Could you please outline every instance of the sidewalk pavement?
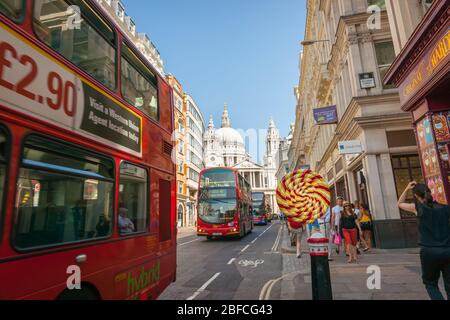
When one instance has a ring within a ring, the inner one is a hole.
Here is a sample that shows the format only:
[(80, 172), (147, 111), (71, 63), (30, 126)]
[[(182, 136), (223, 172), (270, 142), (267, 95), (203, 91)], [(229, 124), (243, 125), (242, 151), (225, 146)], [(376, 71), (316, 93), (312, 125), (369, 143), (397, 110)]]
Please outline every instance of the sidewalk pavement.
[[(430, 300), (421, 279), (421, 271), (419, 255), (419, 248), (414, 249), (401, 249), (391, 250), (373, 249), (371, 253), (363, 253), (358, 256), (358, 263), (348, 264), (346, 254), (333, 255), (334, 261), (330, 262), (330, 271), (333, 296), (334, 300)], [(303, 255), (301, 259), (297, 259), (295, 247), (290, 246), (288, 234), (285, 227), (281, 250), (283, 254), (283, 278), (281, 282), (281, 299), (308, 300), (312, 299), (310, 260), (306, 239), (302, 240)], [(381, 271), (381, 290), (371, 290), (367, 288), (367, 280), (371, 274), (367, 274), (367, 268), (372, 265), (379, 266)], [(441, 280), (441, 289), (444, 294), (443, 285)]]
[(196, 230), (197, 230), (195, 226), (190, 226), (186, 227), (181, 227), (177, 228), (177, 238), (179, 239), (190, 236), (196, 234)]

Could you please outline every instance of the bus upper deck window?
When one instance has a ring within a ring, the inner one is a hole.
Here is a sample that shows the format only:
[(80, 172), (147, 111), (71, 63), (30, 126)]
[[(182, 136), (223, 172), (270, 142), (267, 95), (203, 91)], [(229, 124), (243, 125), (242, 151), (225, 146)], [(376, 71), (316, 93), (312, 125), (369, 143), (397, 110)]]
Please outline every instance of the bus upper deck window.
[(159, 120), (159, 113), (158, 98), (157, 81), (155, 76), (136, 56), (129, 47), (124, 44), (122, 48), (121, 71), (121, 92), (125, 100), (126, 100), (132, 105), (146, 114), (151, 118), (157, 121)]
[(116, 85), (116, 60), (115, 37), (113, 29), (84, 1), (71, 1), (71, 5), (63, 0), (35, 1), (33, 24), (36, 34), (42, 41), (96, 79), (111, 89), (115, 89)]
[(23, 15), (25, 9), (23, 0), (4, 0), (0, 1), (0, 11), (2, 14), (15, 21), (17, 21), (21, 19)]

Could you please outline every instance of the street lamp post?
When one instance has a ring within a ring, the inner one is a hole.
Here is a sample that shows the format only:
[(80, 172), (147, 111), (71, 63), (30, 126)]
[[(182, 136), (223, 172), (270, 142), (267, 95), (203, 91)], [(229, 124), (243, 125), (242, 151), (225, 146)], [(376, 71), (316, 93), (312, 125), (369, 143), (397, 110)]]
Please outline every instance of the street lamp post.
[(316, 43), (326, 42), (330, 42), (330, 40), (305, 40), (301, 42), (301, 45), (304, 46), (308, 46), (312, 45)]

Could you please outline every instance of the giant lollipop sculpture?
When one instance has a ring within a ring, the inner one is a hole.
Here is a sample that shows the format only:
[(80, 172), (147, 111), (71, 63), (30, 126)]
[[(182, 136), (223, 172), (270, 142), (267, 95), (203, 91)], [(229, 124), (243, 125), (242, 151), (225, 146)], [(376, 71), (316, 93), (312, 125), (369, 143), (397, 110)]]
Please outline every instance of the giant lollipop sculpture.
[(296, 170), (283, 178), (279, 184), (276, 193), (278, 206), (283, 213), (294, 222), (305, 224), (313, 223), (317, 219), (322, 218), (330, 205), (330, 190), (328, 185), (322, 176), (310, 170)]

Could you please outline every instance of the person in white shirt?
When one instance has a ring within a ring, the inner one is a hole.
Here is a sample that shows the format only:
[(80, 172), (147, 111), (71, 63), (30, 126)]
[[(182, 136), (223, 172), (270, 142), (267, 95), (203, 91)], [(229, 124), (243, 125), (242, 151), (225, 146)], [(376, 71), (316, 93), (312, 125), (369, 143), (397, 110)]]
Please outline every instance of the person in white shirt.
[(134, 223), (129, 219), (128, 214), (128, 209), (123, 207), (119, 208), (119, 220), (118, 218), (120, 233), (123, 234), (127, 234), (135, 232), (135, 230)]
[(321, 220), (321, 224), (323, 224), (325, 236), (329, 239), (328, 248), (328, 255), (329, 261), (332, 261), (332, 248), (333, 240), (331, 222), (331, 211), (330, 207), (329, 207), (326, 212), (326, 213)]
[[(335, 236), (339, 234), (340, 234), (340, 220), (342, 211), (344, 210), (343, 205), (344, 201), (343, 197), (339, 196), (338, 196), (336, 200), (337, 205), (336, 206), (332, 208), (331, 215), (331, 226), (335, 228), (332, 231), (332, 235)], [(342, 244), (338, 245), (336, 249), (336, 253), (339, 254), (341, 245)]]
[(354, 204), (354, 211), (358, 219), (359, 219), (361, 214), (360, 207), (361, 205), (359, 200), (355, 200), (353, 206)]

